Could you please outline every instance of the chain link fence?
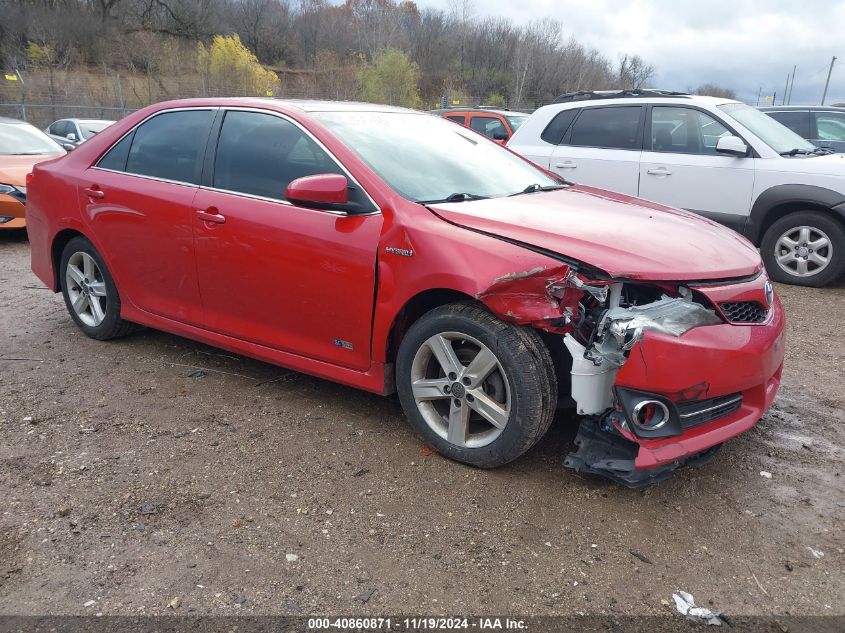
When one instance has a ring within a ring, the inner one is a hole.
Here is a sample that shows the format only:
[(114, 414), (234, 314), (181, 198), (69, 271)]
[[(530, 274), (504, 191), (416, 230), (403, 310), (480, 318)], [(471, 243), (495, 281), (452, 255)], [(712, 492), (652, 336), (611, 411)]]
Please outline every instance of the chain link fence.
[[(0, 75), (0, 116), (24, 120), (42, 129), (61, 118), (82, 118), (115, 120), (147, 105), (165, 100), (205, 96), (208, 91), (200, 74), (189, 74), (165, 77), (156, 75), (120, 73), (110, 70), (98, 72), (90, 70), (40, 70), (24, 72), (6, 72)], [(356, 100), (358, 92), (357, 79), (341, 69), (322, 69), (314, 71), (276, 69), (280, 81), (278, 86), (269, 96), (280, 98), (305, 99)], [(422, 99), (420, 108), (424, 110), (440, 107), (441, 98), (450, 106), (472, 107), (484, 103), (484, 98), (462, 95), (458, 105), (450, 95), (436, 96)], [(502, 106), (511, 110), (530, 112), (547, 102), (527, 97), (520, 103), (507, 103)], [(216, 85), (214, 96), (248, 96), (238, 92), (234, 86)]]

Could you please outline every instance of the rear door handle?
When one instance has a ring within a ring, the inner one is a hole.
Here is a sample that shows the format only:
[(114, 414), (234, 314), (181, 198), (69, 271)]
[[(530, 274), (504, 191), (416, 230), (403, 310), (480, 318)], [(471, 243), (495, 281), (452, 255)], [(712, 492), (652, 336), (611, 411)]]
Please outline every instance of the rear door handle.
[(95, 185), (91, 185), (93, 186), (84, 189), (85, 192), (89, 197), (97, 199), (102, 199), (105, 197), (105, 193), (101, 190)]
[(668, 176), (672, 174), (670, 170), (664, 167), (658, 167), (660, 168), (655, 168), (647, 170), (647, 173), (651, 175)]
[(207, 223), (222, 224), (226, 223), (226, 218), (213, 207), (206, 210), (197, 210), (196, 214), (199, 219)]
[(571, 161), (566, 161), (564, 162), (556, 163), (555, 167), (561, 169), (573, 169), (577, 168), (577, 164)]

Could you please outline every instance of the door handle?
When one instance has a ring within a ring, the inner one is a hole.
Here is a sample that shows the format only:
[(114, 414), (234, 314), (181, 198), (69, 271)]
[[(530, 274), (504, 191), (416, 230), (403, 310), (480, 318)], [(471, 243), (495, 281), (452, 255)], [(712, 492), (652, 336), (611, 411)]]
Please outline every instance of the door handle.
[(226, 223), (226, 218), (213, 207), (206, 210), (197, 210), (196, 214), (199, 219), (207, 223), (222, 224)]
[(91, 198), (99, 199), (103, 199), (105, 197), (105, 193), (101, 190), (95, 185), (91, 185), (93, 186), (84, 189), (85, 193)]
[(561, 169), (573, 169), (577, 168), (577, 164), (571, 161), (564, 161), (566, 162), (556, 163), (555, 167)]
[(670, 170), (664, 167), (658, 167), (660, 168), (655, 168), (647, 170), (647, 173), (651, 175), (668, 176), (672, 174)]

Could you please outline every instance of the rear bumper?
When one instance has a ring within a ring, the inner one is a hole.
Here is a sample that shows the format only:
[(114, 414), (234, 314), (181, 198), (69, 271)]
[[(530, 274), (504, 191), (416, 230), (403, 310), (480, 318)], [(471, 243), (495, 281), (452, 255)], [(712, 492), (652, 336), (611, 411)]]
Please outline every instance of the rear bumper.
[(773, 402), (780, 384), (785, 346), (785, 320), (780, 300), (776, 297), (766, 322), (753, 325), (725, 324), (695, 328), (678, 338), (649, 331), (633, 349), (617, 376), (615, 385), (662, 395), (677, 404), (740, 393), (743, 402), (738, 409), (724, 416), (685, 430), (679, 435), (655, 439), (640, 438), (631, 431), (630, 425), (615, 424), (619, 433), (639, 446), (634, 465), (636, 469), (650, 469), (668, 465), (710, 449), (748, 430), (758, 421)]
[(0, 194), (0, 230), (11, 229), (20, 229), (26, 226), (24, 211), (24, 204), (16, 197), (6, 194)]

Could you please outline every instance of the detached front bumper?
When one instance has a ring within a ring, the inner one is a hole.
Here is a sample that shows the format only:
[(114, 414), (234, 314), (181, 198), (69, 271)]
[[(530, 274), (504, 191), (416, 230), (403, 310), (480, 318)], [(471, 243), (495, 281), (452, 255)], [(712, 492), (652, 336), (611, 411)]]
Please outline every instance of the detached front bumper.
[[(773, 402), (780, 384), (785, 346), (785, 319), (780, 301), (776, 295), (765, 323), (747, 325), (728, 323), (695, 328), (678, 337), (650, 331), (632, 348), (628, 358), (617, 374), (615, 384), (617, 409), (602, 417), (585, 419), (576, 442), (578, 450), (567, 457), (566, 464), (580, 471), (600, 473), (629, 486), (644, 485), (663, 478), (682, 465), (711, 456), (720, 444), (752, 428)], [(666, 401), (674, 412), (685, 415), (684, 427), (672, 436), (648, 438), (637, 434), (618, 398), (621, 391), (653, 395)], [(693, 414), (709, 409), (709, 413), (698, 416)]]
[(14, 194), (0, 194), (0, 230), (9, 229), (18, 229), (25, 228), (26, 224), (25, 220), (24, 203), (25, 200), (22, 194), (16, 193)]

